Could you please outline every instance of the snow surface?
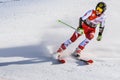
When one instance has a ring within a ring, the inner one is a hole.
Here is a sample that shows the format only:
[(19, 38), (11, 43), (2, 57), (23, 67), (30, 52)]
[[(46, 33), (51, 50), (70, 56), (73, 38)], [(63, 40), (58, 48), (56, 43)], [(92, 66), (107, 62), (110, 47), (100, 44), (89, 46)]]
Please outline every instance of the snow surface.
[(0, 80), (119, 80), (120, 78), (120, 67), (120, 36), (119, 38), (120, 30), (119, 23), (120, 15), (119, 17), (120, 11), (119, 0), (103, 0), (105, 2), (106, 2), (108, 7), (106, 13), (106, 27), (104, 32), (102, 41), (98, 42), (97, 40), (96, 42), (97, 32), (95, 38), (88, 44), (83, 52), (82, 56), (88, 58), (90, 58), (94, 60), (94, 64), (88, 65), (84, 65), (70, 57), (70, 53), (74, 51), (74, 50), (78, 45), (84, 38), (84, 36), (78, 39), (75, 43), (71, 44), (65, 52), (66, 56), (67, 63), (65, 64), (57, 64), (56, 60), (52, 57), (52, 54), (57, 50), (61, 43), (68, 39), (73, 34), (74, 30), (69, 28), (66, 26), (58, 22), (57, 20), (60, 19), (75, 27), (75, 29), (78, 25), (78, 21), (79, 17), (83, 15), (87, 10), (95, 8), (96, 4), (100, 1), (102, 1), (102, 0), (0, 0)]

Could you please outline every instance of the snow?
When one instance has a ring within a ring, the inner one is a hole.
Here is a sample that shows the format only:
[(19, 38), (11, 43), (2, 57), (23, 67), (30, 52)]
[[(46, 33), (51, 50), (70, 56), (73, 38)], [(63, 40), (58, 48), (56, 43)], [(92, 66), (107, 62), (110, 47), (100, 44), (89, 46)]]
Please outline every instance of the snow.
[(119, 80), (120, 78), (120, 67), (119, 69), (120, 63), (120, 48), (119, 25), (118, 27), (120, 17), (119, 14), (120, 14), (119, 1), (113, 0), (115, 1), (109, 0), (101, 0), (105, 2), (106, 2), (108, 7), (106, 13), (107, 17), (106, 22), (106, 27), (104, 32), (102, 41), (98, 42), (97, 40), (96, 42), (97, 32), (94, 39), (88, 44), (83, 52), (82, 56), (88, 58), (90, 58), (94, 60), (94, 64), (89, 65), (85, 65), (71, 58), (69, 53), (73, 52), (79, 43), (81, 41), (84, 39), (84, 35), (75, 42), (76, 43), (71, 44), (65, 52), (64, 52), (66, 57), (67, 63), (65, 64), (58, 64), (54, 58), (53, 58), (52, 54), (57, 50), (61, 43), (68, 39), (72, 34), (74, 30), (58, 22), (57, 20), (60, 19), (76, 28), (78, 25), (78, 21), (79, 17), (83, 15), (87, 10), (95, 8), (95, 5), (100, 1), (96, 0), (93, 1), (91, 0), (39, 0), (0, 0), (0, 80), (109, 80)]

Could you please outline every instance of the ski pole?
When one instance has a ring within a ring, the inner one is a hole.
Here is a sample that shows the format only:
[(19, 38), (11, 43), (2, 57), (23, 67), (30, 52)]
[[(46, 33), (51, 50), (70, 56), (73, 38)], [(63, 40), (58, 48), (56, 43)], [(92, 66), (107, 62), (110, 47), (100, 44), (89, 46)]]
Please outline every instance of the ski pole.
[(77, 29), (72, 26), (60, 20), (57, 21), (59, 22), (75, 30)]

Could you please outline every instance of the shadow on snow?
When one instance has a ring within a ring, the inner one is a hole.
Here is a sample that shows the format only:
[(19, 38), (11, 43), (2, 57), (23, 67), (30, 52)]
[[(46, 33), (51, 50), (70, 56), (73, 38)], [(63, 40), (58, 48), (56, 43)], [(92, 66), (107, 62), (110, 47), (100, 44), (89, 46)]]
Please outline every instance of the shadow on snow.
[(0, 49), (0, 57), (8, 57), (6, 58), (13, 57), (19, 57), (28, 58), (28, 60), (22, 60), (9, 62), (5, 62), (1, 63), (0, 61), (0, 66), (5, 66), (15, 64), (20, 64), (18, 65), (25, 64), (29, 64), (40, 63), (54, 61), (54, 58), (53, 60), (49, 51), (49, 49), (47, 49), (47, 44), (46, 46), (45, 42), (41, 42), (41, 44), (37, 45), (26, 46), (16, 47), (8, 48)]

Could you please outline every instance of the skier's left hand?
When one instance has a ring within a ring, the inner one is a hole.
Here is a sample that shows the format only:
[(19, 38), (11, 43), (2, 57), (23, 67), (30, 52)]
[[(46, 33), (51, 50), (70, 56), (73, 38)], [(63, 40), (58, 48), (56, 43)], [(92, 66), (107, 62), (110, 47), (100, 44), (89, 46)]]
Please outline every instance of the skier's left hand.
[(102, 37), (103, 36), (99, 35), (98, 34), (97, 41), (101, 41)]
[(78, 27), (77, 30), (77, 31), (79, 34), (83, 34), (84, 32), (84, 30), (83, 29)]

